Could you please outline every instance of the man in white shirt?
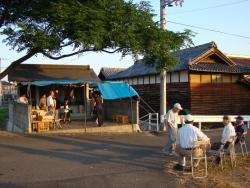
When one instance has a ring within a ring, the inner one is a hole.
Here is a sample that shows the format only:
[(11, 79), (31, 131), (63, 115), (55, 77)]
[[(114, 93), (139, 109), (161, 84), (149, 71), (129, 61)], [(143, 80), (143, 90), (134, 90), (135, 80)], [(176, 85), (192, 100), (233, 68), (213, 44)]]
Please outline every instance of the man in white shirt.
[[(176, 141), (176, 150), (178, 154), (178, 163), (176, 167), (174, 167), (178, 170), (183, 170), (183, 169), (185, 165), (185, 156), (190, 156), (191, 154), (193, 145), (195, 141), (207, 141), (210, 148), (210, 140), (201, 130), (194, 126), (193, 125), (194, 120), (192, 116), (190, 115), (186, 115), (185, 118), (185, 125), (179, 129)], [(198, 160), (195, 165), (196, 166), (198, 166), (199, 162)]]
[(165, 118), (167, 129), (168, 139), (168, 143), (164, 146), (163, 150), (162, 150), (165, 155), (176, 155), (175, 151), (175, 146), (176, 138), (178, 130), (178, 124), (180, 121), (179, 117), (179, 113), (182, 109), (181, 105), (178, 103), (176, 103), (171, 110), (170, 109), (166, 115), (166, 120)]
[(48, 108), (49, 111), (52, 112), (54, 111), (56, 107), (55, 104), (55, 100), (54, 99), (55, 95), (53, 91), (50, 91), (50, 95), (47, 97), (46, 101)]
[(230, 117), (228, 116), (224, 116), (223, 119), (224, 128), (222, 134), (221, 142), (221, 146), (220, 148), (228, 149), (226, 148), (228, 148), (230, 144), (233, 140), (236, 135), (235, 129), (232, 124), (231, 121)]

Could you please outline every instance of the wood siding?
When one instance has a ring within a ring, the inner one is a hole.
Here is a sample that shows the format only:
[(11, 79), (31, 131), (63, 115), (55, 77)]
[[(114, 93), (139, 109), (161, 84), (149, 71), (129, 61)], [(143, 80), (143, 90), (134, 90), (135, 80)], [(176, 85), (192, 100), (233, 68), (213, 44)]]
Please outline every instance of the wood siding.
[(215, 83), (209, 84), (201, 83), (203, 84), (195, 83), (190, 83), (190, 88), (191, 108), (191, 112), (196, 115), (220, 115), (229, 114), (234, 115), (232, 114), (239, 115), (237, 114), (246, 115), (250, 115), (250, 88), (246, 86), (242, 85), (238, 83)]
[[(178, 102), (186, 109), (190, 109), (189, 90), (189, 84), (187, 83), (174, 83), (170, 84), (167, 84), (167, 101), (168, 107), (166, 108), (170, 109), (173, 105), (174, 103)], [(133, 87), (139, 94), (141, 98), (153, 108), (156, 112), (160, 112), (160, 84), (148, 84), (146, 85), (134, 85)], [(140, 105), (140, 116), (142, 116), (148, 113), (147, 111), (151, 112), (141, 100)], [(144, 107), (145, 108), (147, 109), (145, 111)]]

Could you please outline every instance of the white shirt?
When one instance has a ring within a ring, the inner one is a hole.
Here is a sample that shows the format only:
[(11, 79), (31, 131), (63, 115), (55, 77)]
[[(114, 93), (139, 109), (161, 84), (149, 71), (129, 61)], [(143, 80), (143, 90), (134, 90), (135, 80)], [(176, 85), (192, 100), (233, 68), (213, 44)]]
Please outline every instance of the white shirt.
[(174, 127), (175, 128), (179, 127), (178, 126), (179, 121), (180, 123), (180, 119), (178, 113), (174, 113), (172, 109), (171, 110), (170, 109), (166, 115), (166, 122), (172, 124)]
[(222, 137), (221, 141), (222, 143), (231, 142), (233, 141), (233, 138), (232, 137), (236, 136), (236, 134), (235, 129), (231, 123), (229, 123), (229, 124), (225, 126), (222, 133)]
[(205, 141), (210, 139), (201, 131), (196, 127), (190, 124), (185, 124), (184, 126), (179, 129), (176, 142), (176, 145), (178, 145), (182, 148), (192, 148), (193, 144), (196, 141), (203, 140)]
[(20, 98), (19, 96), (18, 103), (27, 104), (28, 104), (28, 99), (25, 97), (21, 96)]
[(55, 106), (54, 99), (53, 100), (52, 96), (48, 96), (46, 100), (47, 106), (50, 107), (54, 107)]

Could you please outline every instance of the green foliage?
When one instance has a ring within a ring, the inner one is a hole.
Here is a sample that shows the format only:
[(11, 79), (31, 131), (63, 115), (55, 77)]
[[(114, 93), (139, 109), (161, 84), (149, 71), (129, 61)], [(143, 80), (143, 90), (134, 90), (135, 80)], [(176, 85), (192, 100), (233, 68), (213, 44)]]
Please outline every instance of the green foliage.
[[(23, 51), (41, 53), (45, 56), (54, 59), (58, 59), (90, 51), (112, 53), (121, 52), (123, 57), (129, 54), (136, 58), (140, 55), (144, 56), (148, 64), (156, 64), (160, 68), (167, 66), (171, 68), (178, 62), (170, 53), (181, 48), (187, 44), (191, 44), (191, 32), (187, 30), (181, 33), (176, 33), (160, 29), (159, 24), (153, 21), (153, 15), (151, 7), (147, 2), (143, 2), (136, 4), (131, 1), (117, 0), (26, 0), (12, 0), (10, 1), (0, 1), (0, 14), (2, 22), (0, 22), (0, 34), (6, 36), (4, 42), (19, 52)], [(62, 54), (65, 47), (73, 49), (69, 54)]]
[(5, 125), (6, 121), (8, 118), (8, 109), (0, 109), (0, 130), (5, 130)]

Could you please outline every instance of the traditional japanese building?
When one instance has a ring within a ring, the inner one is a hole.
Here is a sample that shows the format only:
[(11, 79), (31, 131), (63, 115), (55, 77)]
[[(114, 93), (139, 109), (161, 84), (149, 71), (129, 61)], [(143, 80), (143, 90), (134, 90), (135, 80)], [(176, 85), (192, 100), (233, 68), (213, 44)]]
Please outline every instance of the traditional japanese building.
[[(239, 59), (232, 58), (227, 56), (219, 50), (214, 42), (209, 43), (189, 48), (178, 51), (173, 54), (180, 62), (172, 71), (168, 71), (167, 78), (167, 105), (168, 109), (171, 108), (174, 103), (179, 102), (186, 109), (197, 115), (212, 115), (235, 114), (249, 114), (250, 98), (250, 88), (246, 81), (250, 74), (250, 66), (241, 59), (241, 63), (239, 63)], [(160, 72), (157, 68), (150, 66), (146, 66), (141, 60), (134, 63), (131, 67), (112, 76), (107, 80), (118, 80), (127, 82), (134, 87), (139, 94), (155, 111), (159, 112), (160, 108)], [(140, 109), (141, 114), (147, 113), (142, 109)]]

